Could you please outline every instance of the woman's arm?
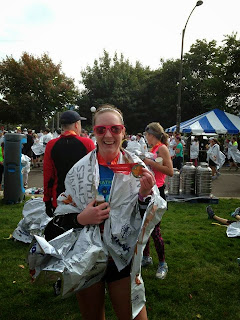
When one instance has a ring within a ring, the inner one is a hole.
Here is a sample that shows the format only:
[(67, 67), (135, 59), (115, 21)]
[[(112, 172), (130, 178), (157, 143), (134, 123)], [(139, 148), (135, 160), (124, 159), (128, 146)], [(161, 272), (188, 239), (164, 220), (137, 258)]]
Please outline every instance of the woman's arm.
[[(169, 176), (173, 176), (173, 167), (172, 162), (168, 148), (164, 145), (163, 145), (159, 147), (158, 151), (158, 155), (160, 158), (161, 156), (163, 160), (162, 164), (159, 163), (151, 159), (145, 158), (144, 160), (145, 164), (146, 164), (152, 168), (157, 171), (159, 171)], [(177, 148), (176, 151), (178, 150)]]

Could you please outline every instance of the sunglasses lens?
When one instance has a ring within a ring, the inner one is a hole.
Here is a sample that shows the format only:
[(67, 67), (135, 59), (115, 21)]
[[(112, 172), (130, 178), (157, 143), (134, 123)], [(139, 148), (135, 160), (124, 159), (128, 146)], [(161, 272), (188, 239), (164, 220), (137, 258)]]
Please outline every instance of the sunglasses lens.
[(106, 131), (106, 127), (102, 126), (98, 126), (96, 129), (96, 133), (99, 135), (103, 135)]
[(120, 134), (122, 130), (122, 127), (118, 125), (114, 125), (116, 126), (111, 126), (111, 132), (114, 134)]

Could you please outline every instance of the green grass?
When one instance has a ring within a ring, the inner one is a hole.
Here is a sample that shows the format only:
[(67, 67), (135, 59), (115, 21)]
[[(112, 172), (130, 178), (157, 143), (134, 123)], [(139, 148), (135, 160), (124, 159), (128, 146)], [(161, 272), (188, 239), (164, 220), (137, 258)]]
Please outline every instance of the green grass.
[[(240, 255), (239, 249), (240, 239), (236, 238), (227, 238), (226, 233), (226, 228), (210, 224), (212, 221), (207, 219), (207, 215), (205, 210), (206, 204), (176, 203), (169, 203), (169, 209), (164, 215), (161, 226), (165, 245), (166, 260), (170, 269), (166, 279), (162, 281), (155, 278), (155, 274), (157, 266), (157, 257), (151, 240), (151, 253), (155, 264), (143, 270), (143, 274), (146, 290), (148, 316), (149, 320), (186, 320), (197, 319), (216, 320), (223, 319), (240, 320), (239, 290), (240, 286), (239, 273), (239, 267), (236, 260)], [(4, 205), (0, 201), (0, 320), (7, 320), (12, 319), (17, 320), (28, 319), (45, 320), (66, 319), (70, 320), (81, 319), (77, 303), (74, 296), (67, 299), (62, 299), (54, 297), (51, 284), (40, 286), (31, 283), (25, 259), (29, 246), (23, 243), (7, 239), (13, 231), (22, 217), (22, 210), (23, 204), (11, 205)], [(212, 206), (217, 214), (229, 219), (229, 215), (239, 204), (239, 200), (224, 200), (220, 199), (218, 204)], [(107, 295), (106, 311), (107, 319), (112, 320), (116, 319), (113, 312)], [(24, 264), (25, 268), (19, 266)]]

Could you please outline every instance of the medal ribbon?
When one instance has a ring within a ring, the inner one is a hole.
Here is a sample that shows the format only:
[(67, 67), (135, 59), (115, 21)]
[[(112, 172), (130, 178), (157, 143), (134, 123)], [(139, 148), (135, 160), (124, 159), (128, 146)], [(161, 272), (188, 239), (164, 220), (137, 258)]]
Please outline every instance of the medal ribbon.
[(120, 153), (110, 162), (112, 163), (106, 163), (106, 162), (103, 158), (99, 152), (97, 153), (98, 163), (101, 165), (107, 167), (113, 171), (115, 173), (120, 173), (125, 174), (127, 175), (131, 173), (133, 167), (139, 163), (131, 163), (119, 164), (117, 163), (119, 158)]
[(126, 164), (115, 164), (107, 165), (107, 167), (113, 171), (115, 173), (122, 173), (127, 175), (131, 173), (132, 169), (135, 165), (138, 165), (138, 163), (128, 163)]

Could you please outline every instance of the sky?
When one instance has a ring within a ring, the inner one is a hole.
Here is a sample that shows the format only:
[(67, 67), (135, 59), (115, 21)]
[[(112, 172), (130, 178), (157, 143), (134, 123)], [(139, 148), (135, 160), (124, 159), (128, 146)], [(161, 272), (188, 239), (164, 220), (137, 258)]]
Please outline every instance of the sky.
[[(39, 58), (43, 53), (47, 53), (55, 64), (62, 63), (62, 71), (69, 77), (75, 78), (76, 86), (81, 79), (80, 72), (85, 69), (88, 65), (93, 66), (94, 60), (102, 56), (104, 48), (112, 57), (115, 52), (121, 54), (133, 64), (138, 60), (144, 66), (148, 66), (153, 70), (160, 67), (160, 59), (180, 59), (181, 49), (182, 31), (189, 15), (197, 1), (192, 0), (103, 0), (13, 0), (1, 3), (0, 34), (0, 61), (8, 56), (13, 56), (17, 61), (24, 51)], [(203, 4), (195, 8), (187, 25), (184, 41), (184, 52), (188, 52), (191, 45), (195, 43), (197, 39), (216, 40), (218, 45), (221, 45), (225, 35), (230, 35), (237, 31), (239, 40), (240, 20), (239, 16), (240, 10), (240, 0), (203, 0)]]

